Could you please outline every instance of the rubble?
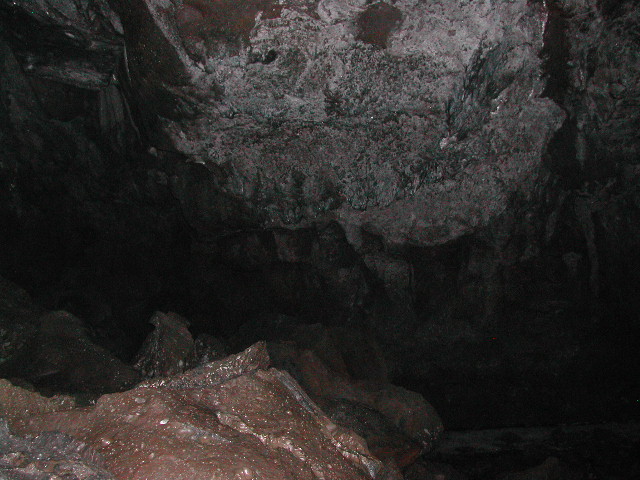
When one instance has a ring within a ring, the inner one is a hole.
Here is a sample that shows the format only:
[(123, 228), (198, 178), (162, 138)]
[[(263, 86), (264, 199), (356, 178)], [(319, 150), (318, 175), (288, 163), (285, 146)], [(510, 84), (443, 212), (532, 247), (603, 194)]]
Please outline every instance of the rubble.
[(327, 418), (288, 374), (268, 367), (268, 355), (264, 344), (256, 344), (244, 352), (176, 376), (148, 381), (126, 392), (104, 395), (93, 406), (52, 413), (33, 414), (11, 419), (10, 428), (19, 435), (37, 435), (50, 431), (61, 432), (90, 449), (106, 470), (115, 477), (129, 480), (239, 478), (290, 479), (346, 479), (388, 478), (386, 468), (370, 454), (364, 441), (349, 430), (339, 427)]

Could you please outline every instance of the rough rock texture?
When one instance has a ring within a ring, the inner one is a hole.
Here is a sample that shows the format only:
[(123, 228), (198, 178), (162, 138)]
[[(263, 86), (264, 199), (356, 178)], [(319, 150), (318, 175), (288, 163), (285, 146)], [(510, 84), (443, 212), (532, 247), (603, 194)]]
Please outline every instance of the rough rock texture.
[[(374, 368), (368, 370), (360, 368), (352, 374), (347, 362), (351, 365), (371, 361), (371, 352), (366, 348), (372, 345), (366, 341), (366, 335), (343, 328), (335, 328), (330, 331), (320, 325), (295, 327), (285, 342), (274, 342), (268, 346), (275, 365), (288, 371), (332, 420), (338, 424), (353, 430), (364, 438), (372, 452), (377, 458), (394, 462), (399, 467), (405, 467), (413, 463), (420, 454), (431, 449), (443, 430), (442, 421), (434, 409), (421, 395), (383, 381), (385, 373), (379, 373), (372, 378), (371, 372), (375, 371), (375, 362), (371, 362)], [(343, 349), (348, 339), (352, 339), (350, 349)]]
[(100, 461), (88, 446), (62, 433), (50, 432), (25, 438), (11, 434), (6, 422), (0, 419), (0, 475), (3, 480), (50, 480), (54, 479), (75, 480), (112, 480), (116, 478), (100, 467)]
[(183, 372), (195, 364), (194, 340), (188, 329), (189, 322), (182, 317), (172, 312), (165, 314), (161, 312), (156, 312), (149, 322), (155, 326), (154, 330), (145, 340), (135, 361), (134, 368), (147, 378), (151, 378), (159, 376), (169, 376)]
[(421, 395), (393, 385), (369, 381), (359, 381), (353, 382), (348, 379), (339, 378), (331, 372), (309, 350), (301, 353), (299, 360), (299, 367), (307, 389), (313, 396), (343, 399), (364, 404), (380, 412), (413, 439), (422, 443), (425, 448), (430, 448), (443, 430), (442, 422), (435, 410)]
[[(188, 2), (177, 4), (138, 0), (123, 19), (124, 30), (151, 29), (148, 40), (128, 43), (131, 70), (142, 95), (159, 100), (169, 95), (176, 99), (175, 108), (162, 119), (162, 130), (170, 137), (171, 147), (186, 155), (187, 162), (202, 164), (202, 180), (180, 172), (171, 185), (193, 227), (218, 229), (220, 223), (240, 221), (218, 209), (217, 216), (206, 210), (220, 195), (230, 197), (245, 209), (246, 215), (262, 226), (298, 226), (335, 218), (358, 244), (361, 228), (381, 234), (387, 242), (429, 245), (450, 240), (486, 224), (504, 210), (513, 192), (533, 193), (544, 147), (563, 118), (555, 103), (542, 97), (541, 58), (546, 11), (539, 3), (521, 1), (490, 4), (463, 1), (424, 4), (410, 0), (368, 5), (367, 1), (302, 1), (281, 5), (266, 1), (237, 6), (227, 3)], [(160, 51), (167, 55), (157, 62)]]
[(44, 397), (37, 393), (25, 389), (15, 385), (4, 379), (0, 379), (0, 416), (9, 422), (21, 417), (37, 414), (71, 409), (76, 406), (75, 400), (69, 396), (56, 395), (50, 398)]
[(93, 407), (31, 417), (13, 421), (11, 427), (20, 433), (37, 433), (50, 430), (60, 431), (86, 444), (103, 461), (104, 467), (117, 478), (130, 480), (143, 479), (224, 479), (231, 478), (310, 479), (322, 478), (349, 479), (384, 478), (382, 465), (370, 456), (363, 441), (352, 433), (336, 426), (322, 413), (287, 374), (273, 369), (264, 370), (268, 357), (264, 344), (257, 344), (244, 352), (191, 372), (142, 385), (127, 392), (103, 396)]
[(227, 356), (225, 346), (219, 339), (207, 334), (201, 334), (194, 340), (188, 328), (189, 322), (183, 317), (171, 312), (165, 314), (161, 312), (156, 312), (150, 321), (156, 328), (147, 336), (135, 358), (133, 366), (143, 377), (148, 379), (179, 374), (195, 367), (205, 365)]
[[(123, 335), (109, 337), (111, 344), (134, 348), (147, 332), (143, 323), (130, 322), (141, 315), (148, 318), (160, 305), (147, 306), (148, 296), (157, 294), (157, 270), (170, 271), (172, 262), (157, 261), (149, 265), (138, 255), (126, 255), (132, 245), (145, 246), (145, 252), (160, 259), (174, 241), (175, 210), (168, 202), (169, 194), (147, 167), (145, 155), (137, 154), (142, 133), (131, 123), (136, 104), (125, 101), (124, 87), (113, 75), (126, 78), (125, 68), (120, 66), (125, 54), (118, 18), (105, 2), (54, 1), (0, 2), (1, 39), (0, 44), (0, 145), (3, 153), (0, 159), (0, 208), (3, 273), (15, 280), (38, 276), (39, 293), (51, 309), (71, 309), (104, 331), (112, 331), (125, 325), (131, 338), (129, 346)], [(150, 272), (133, 274), (136, 265), (148, 268)], [(113, 297), (120, 297), (124, 302), (110, 303)], [(73, 273), (65, 269), (74, 263)], [(147, 183), (152, 189), (138, 188)]]
[[(31, 75), (87, 89), (98, 90), (108, 86), (123, 51), (122, 25), (105, 0), (92, 1), (70, 2), (62, 0), (26, 0), (20, 2), (0, 1), (0, 19), (12, 27), (5, 31), (6, 38), (11, 42), (14, 52), (26, 71)], [(54, 44), (60, 48), (51, 48)]]
[[(148, 332), (146, 322), (154, 311), (177, 311), (191, 319), (196, 332), (232, 336), (243, 323), (274, 330), (284, 322), (354, 326), (371, 331), (385, 357), (388, 379), (427, 396), (448, 425), (461, 428), (638, 418), (637, 386), (640, 295), (640, 195), (638, 189), (638, 10), (636, 1), (584, 0), (463, 2), (263, 1), (109, 2), (116, 15), (101, 2), (0, 1), (0, 267), (4, 276), (26, 287), (50, 310), (67, 310), (86, 321), (123, 358), (131, 358)], [(15, 330), (15, 347), (31, 335), (27, 321)]]

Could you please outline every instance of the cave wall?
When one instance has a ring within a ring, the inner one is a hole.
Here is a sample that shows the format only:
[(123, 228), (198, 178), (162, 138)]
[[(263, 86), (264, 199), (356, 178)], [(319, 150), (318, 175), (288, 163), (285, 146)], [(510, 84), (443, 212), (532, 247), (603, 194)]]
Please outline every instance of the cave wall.
[[(284, 315), (303, 323), (349, 324), (372, 330), (385, 350), (394, 378), (424, 393), (461, 425), (584, 418), (585, 411), (608, 418), (636, 410), (625, 392), (633, 388), (638, 332), (638, 173), (640, 73), (637, 2), (556, 1), (552, 2), (342, 2), (324, 1), (172, 2), (12, 2), (0, 1), (2, 75), (0, 79), (0, 207), (2, 230), (1, 274), (30, 289), (49, 308), (69, 308), (100, 330), (126, 355), (143, 339), (150, 311), (171, 308), (190, 316), (194, 329), (232, 335), (239, 326), (275, 322)], [(513, 404), (530, 405), (496, 413), (490, 406), (511, 393)], [(586, 400), (571, 405), (558, 393), (574, 387)], [(480, 400), (468, 393), (489, 384), (493, 386)]]

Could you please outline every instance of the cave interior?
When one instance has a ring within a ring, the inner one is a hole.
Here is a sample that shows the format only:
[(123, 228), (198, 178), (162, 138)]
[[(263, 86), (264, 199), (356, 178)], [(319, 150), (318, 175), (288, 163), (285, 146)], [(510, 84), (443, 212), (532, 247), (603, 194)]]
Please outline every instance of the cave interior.
[[(125, 392), (144, 379), (180, 374), (195, 366), (265, 341), (274, 365), (302, 383), (307, 352), (353, 383), (382, 382), (419, 395), (436, 411), (445, 429), (440, 438), (415, 450), (391, 446), (395, 474), (404, 479), (640, 479), (640, 206), (640, 6), (636, 0), (496, 0), (484, 2), (432, 0), (0, 0), (0, 379), (41, 396), (71, 395), (80, 406), (92, 406), (102, 395)], [(188, 478), (140, 470), (136, 475), (111, 472), (117, 478)], [(307, 392), (327, 413), (335, 403)], [(0, 447), (0, 477), (9, 464)], [(226, 478), (285, 478), (255, 475)], [(175, 347), (187, 337), (186, 351)]]

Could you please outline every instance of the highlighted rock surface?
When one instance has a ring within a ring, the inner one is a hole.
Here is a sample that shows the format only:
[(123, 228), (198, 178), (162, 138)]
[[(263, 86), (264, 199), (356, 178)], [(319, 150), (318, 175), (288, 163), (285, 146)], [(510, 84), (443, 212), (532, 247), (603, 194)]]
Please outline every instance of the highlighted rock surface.
[(94, 406), (15, 419), (9, 424), (15, 434), (22, 435), (54, 431), (64, 433), (89, 448), (98, 464), (117, 478), (130, 480), (259, 478), (264, 479), (353, 479), (384, 478), (386, 468), (370, 455), (363, 440), (351, 432), (334, 425), (315, 405), (288, 374), (267, 367), (268, 357), (264, 344), (259, 343), (239, 354), (177, 376), (147, 382), (129, 391), (102, 396)]

